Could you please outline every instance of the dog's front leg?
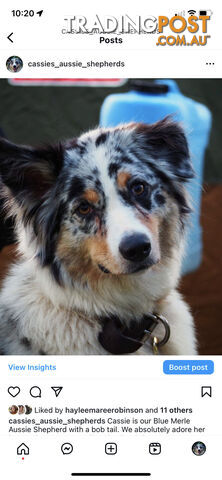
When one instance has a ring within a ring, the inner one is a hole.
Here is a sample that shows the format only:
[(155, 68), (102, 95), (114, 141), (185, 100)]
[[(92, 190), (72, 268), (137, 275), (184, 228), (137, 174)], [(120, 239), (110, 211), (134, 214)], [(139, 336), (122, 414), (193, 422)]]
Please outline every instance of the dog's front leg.
[(166, 345), (162, 347), (160, 353), (166, 355), (197, 355), (197, 344), (195, 331), (193, 318), (191, 314), (188, 306), (177, 291), (174, 290), (163, 300), (159, 304), (159, 309), (157, 313), (159, 313), (166, 317), (169, 323), (171, 330), (170, 338)]

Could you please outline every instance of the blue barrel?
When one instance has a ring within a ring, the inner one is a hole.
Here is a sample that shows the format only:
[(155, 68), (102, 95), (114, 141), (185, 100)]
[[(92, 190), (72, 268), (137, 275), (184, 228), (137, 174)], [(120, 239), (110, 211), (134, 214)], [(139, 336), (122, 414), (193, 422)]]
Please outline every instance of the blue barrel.
[(194, 211), (191, 216), (191, 221), (187, 236), (186, 254), (183, 262), (182, 271), (183, 274), (193, 271), (200, 265), (202, 256), (202, 230), (200, 224), (201, 195), (203, 178), (204, 155), (208, 143), (211, 126), (211, 113), (207, 107), (183, 95), (180, 91), (176, 82), (172, 80), (157, 80), (153, 83), (142, 80), (131, 80), (132, 90), (126, 93), (108, 95), (101, 108), (100, 119), (100, 125), (106, 127), (115, 126), (119, 124), (132, 121), (137, 122), (153, 123), (163, 118), (167, 115), (171, 114), (175, 120), (181, 122), (186, 134), (188, 140), (193, 164), (196, 174), (195, 179), (190, 181), (188, 188), (192, 201)]

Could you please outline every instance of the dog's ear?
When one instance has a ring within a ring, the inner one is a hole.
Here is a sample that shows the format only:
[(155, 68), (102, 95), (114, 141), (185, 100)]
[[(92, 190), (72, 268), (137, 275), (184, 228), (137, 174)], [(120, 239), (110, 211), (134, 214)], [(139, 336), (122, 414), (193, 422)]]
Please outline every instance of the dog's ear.
[(54, 147), (48, 146), (50, 147), (37, 148), (25, 146), (18, 146), (0, 137), (0, 175), (3, 183), (10, 191), (13, 197), (20, 202), (24, 203), (27, 198), (32, 202), (36, 200), (40, 201), (51, 187), (52, 187), (63, 165), (63, 150), (61, 145)]
[(185, 182), (195, 176), (190, 159), (189, 150), (187, 140), (183, 130), (179, 124), (175, 122), (169, 116), (153, 124), (144, 124), (140, 123), (136, 125), (135, 132), (137, 135), (137, 140), (144, 153), (149, 157), (154, 160), (153, 165), (162, 170), (173, 178), (180, 181)]

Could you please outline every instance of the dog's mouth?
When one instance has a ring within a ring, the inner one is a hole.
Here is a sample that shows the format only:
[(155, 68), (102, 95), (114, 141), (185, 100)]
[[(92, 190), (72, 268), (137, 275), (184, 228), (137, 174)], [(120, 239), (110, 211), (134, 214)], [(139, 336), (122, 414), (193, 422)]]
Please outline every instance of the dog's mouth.
[(130, 274), (135, 274), (146, 270), (153, 265), (153, 263), (151, 264), (150, 262), (149, 264), (143, 265), (138, 266), (137, 268), (133, 269), (128, 273)]
[(117, 275), (129, 275), (138, 273), (142, 272), (146, 270), (155, 264), (155, 262), (151, 261), (135, 266), (130, 266), (127, 271), (118, 273), (119, 274), (113, 273), (101, 264), (98, 264), (98, 268), (104, 273), (106, 274)]
[(99, 269), (104, 273), (106, 274), (110, 274), (111, 272), (106, 268), (102, 265), (100, 264), (98, 264)]

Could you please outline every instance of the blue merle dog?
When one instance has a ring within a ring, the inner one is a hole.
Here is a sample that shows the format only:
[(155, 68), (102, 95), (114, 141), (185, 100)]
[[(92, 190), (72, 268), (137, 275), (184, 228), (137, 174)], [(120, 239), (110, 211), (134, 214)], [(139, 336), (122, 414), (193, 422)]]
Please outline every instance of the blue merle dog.
[[(152, 354), (151, 340), (143, 345), (140, 329), (148, 331), (143, 319), (151, 319), (154, 312), (167, 318), (172, 334), (162, 350), (162, 354), (196, 354), (196, 344), (193, 320), (188, 307), (177, 291), (187, 220), (190, 211), (185, 186), (186, 182), (193, 177), (187, 142), (182, 128), (168, 117), (154, 124), (133, 123), (120, 125), (115, 128), (97, 129), (84, 134), (77, 138), (52, 146), (41, 148), (15, 145), (3, 139), (0, 140), (0, 173), (2, 181), (1, 191), (8, 211), (15, 219), (19, 259), (12, 267), (4, 282), (0, 295), (0, 349), (2, 354), (61, 354), (90, 354), (133, 353), (133, 348), (127, 346), (126, 337), (130, 345), (134, 342), (142, 348), (134, 349), (139, 353)], [(163, 335), (162, 326), (157, 323), (155, 335), (159, 338)]]

